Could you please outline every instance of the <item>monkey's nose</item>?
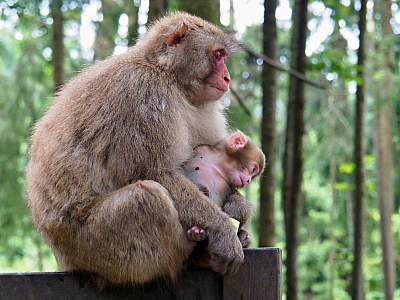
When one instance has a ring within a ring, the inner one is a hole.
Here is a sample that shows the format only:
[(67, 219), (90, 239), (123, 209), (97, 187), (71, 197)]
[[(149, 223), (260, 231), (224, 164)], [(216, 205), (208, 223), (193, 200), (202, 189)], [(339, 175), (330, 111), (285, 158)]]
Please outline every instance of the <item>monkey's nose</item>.
[(229, 76), (225, 76), (224, 79), (224, 81), (228, 84), (229, 84), (231, 80)]

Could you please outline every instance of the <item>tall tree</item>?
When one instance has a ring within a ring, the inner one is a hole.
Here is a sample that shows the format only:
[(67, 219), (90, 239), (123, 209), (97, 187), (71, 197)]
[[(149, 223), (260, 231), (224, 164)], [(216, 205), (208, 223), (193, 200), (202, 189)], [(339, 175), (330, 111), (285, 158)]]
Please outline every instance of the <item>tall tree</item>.
[(124, 4), (124, 6), (127, 12), (128, 16), (128, 45), (131, 46), (135, 44), (138, 37), (138, 30), (139, 26), (138, 21), (138, 6), (135, 5), (135, 1), (130, 0), (126, 0)]
[(365, 224), (365, 200), (364, 191), (365, 187), (364, 160), (365, 149), (364, 148), (364, 105), (365, 99), (364, 94), (365, 90), (364, 79), (365, 53), (366, 14), (366, 6), (367, 0), (361, 0), (361, 7), (359, 13), (359, 43), (357, 69), (358, 80), (356, 96), (355, 123), (354, 152), (355, 174), (354, 210), (354, 256), (352, 278), (352, 300), (358, 300), (365, 299), (363, 272), (363, 235)]
[(51, 13), (53, 20), (53, 38), (52, 49), (54, 72), (54, 91), (57, 91), (60, 86), (65, 83), (65, 73), (63, 63), (64, 65), (64, 47), (63, 42), (64, 38), (63, 27), (63, 14), (61, 9), (62, 5), (62, 0), (53, 0), (51, 3)]
[(220, 0), (210, 0), (194, 1), (180, 0), (176, 0), (176, 5), (178, 9), (193, 14), (211, 22), (217, 25), (220, 25)]
[(166, 13), (168, 6), (168, 1), (166, 0), (150, 0), (149, 3), (149, 7), (148, 18), (150, 22), (156, 19), (162, 15)]
[(119, 5), (116, 1), (110, 0), (102, 0), (102, 11), (103, 19), (98, 23), (98, 27), (96, 33), (96, 37), (94, 47), (94, 59), (101, 60), (112, 54), (114, 50), (115, 46), (115, 38), (117, 34), (119, 23), (119, 19), (123, 11), (123, 7)]
[[(287, 117), (285, 146), (285, 150), (283, 162), (283, 168), (284, 174), (282, 190), (286, 236), (286, 269), (287, 299), (292, 300), (297, 299), (298, 288), (297, 283), (297, 249), (299, 242), (298, 233), (300, 214), (301, 190), (303, 175), (303, 145), (304, 123), (304, 109), (305, 103), (304, 82), (293, 76), (290, 76), (289, 99), (287, 110)], [(307, 32), (307, 0), (296, 0), (294, 6), (293, 12), (292, 53), (291, 68), (303, 74), (306, 72), (306, 59), (305, 52)]]
[[(275, 204), (275, 194), (276, 178), (275, 171), (277, 151), (276, 142), (276, 70), (267, 64), (264, 64), (262, 74), (263, 102), (263, 113), (261, 129), (262, 133), (262, 149), (267, 159), (267, 163), (265, 167), (264, 174), (261, 178), (260, 193), (259, 242), (259, 247), (274, 246), (275, 242), (275, 218), (274, 214)], [(277, 54), (277, 28), (275, 14), (277, 4), (277, 0), (271, 0), (269, 1), (264, 1), (263, 46), (263, 54), (271, 59), (276, 60)]]
[(381, 49), (377, 49), (383, 55), (383, 68), (382, 66), (383, 76), (380, 83), (376, 88), (380, 90), (375, 96), (375, 110), (374, 114), (375, 124), (375, 147), (378, 195), (379, 207), (381, 218), (380, 217), (381, 240), (383, 259), (383, 275), (384, 273), (383, 287), (386, 300), (393, 300), (395, 285), (395, 265), (392, 230), (392, 220), (394, 195), (392, 174), (393, 168), (393, 158), (391, 138), (392, 138), (392, 110), (390, 93), (391, 93), (393, 73), (392, 72), (393, 67), (391, 60), (391, 44), (387, 41), (393, 33), (391, 27), (390, 21), (391, 17), (391, 0), (382, 0), (382, 15), (381, 19), (382, 25), (382, 38)]
[(336, 160), (336, 152), (335, 148), (336, 144), (335, 142), (336, 132), (335, 117), (333, 113), (335, 103), (334, 102), (334, 97), (331, 93), (328, 98), (328, 104), (330, 113), (329, 116), (329, 134), (330, 138), (329, 151), (329, 165), (330, 185), (332, 197), (332, 204), (330, 212), (330, 231), (329, 231), (331, 242), (329, 253), (329, 300), (334, 300), (334, 285), (335, 263), (335, 258), (336, 250), (335, 252), (336, 242), (335, 232), (336, 220), (335, 216), (336, 210), (336, 201), (337, 201), (335, 185), (336, 181), (336, 169), (337, 165)]

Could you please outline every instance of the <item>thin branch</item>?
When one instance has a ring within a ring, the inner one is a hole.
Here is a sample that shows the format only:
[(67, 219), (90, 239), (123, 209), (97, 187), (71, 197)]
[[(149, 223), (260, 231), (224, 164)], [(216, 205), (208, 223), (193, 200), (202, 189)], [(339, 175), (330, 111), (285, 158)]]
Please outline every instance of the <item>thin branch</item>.
[(240, 105), (243, 109), (246, 114), (250, 117), (252, 117), (250, 110), (246, 107), (243, 100), (234, 89), (233, 90), (231, 86), (230, 89), (231, 92), (235, 97), (238, 101)]
[(333, 108), (332, 111), (337, 117), (338, 119), (342, 124), (346, 130), (350, 133), (352, 132), (352, 130), (351, 126), (342, 113), (342, 112), (335, 108)]
[(303, 81), (317, 88), (324, 89), (328, 88), (325, 85), (315, 82), (309, 79), (303, 74), (295, 70), (290, 68), (288, 69), (286, 68), (281, 64), (277, 62), (272, 59), (265, 56), (265, 55), (254, 52), (251, 48), (244, 43), (238, 41), (238, 45), (244, 50), (248, 52), (251, 55), (255, 57), (263, 59), (263, 61), (272, 67), (281, 71), (285, 71)]

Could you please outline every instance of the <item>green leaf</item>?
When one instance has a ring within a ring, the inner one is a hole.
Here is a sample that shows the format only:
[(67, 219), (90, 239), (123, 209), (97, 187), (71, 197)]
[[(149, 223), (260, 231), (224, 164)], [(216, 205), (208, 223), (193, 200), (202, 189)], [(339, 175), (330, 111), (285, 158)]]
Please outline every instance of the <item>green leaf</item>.
[(352, 174), (356, 166), (355, 163), (351, 162), (344, 162), (346, 163), (342, 163), (339, 168), (340, 172), (346, 174)]

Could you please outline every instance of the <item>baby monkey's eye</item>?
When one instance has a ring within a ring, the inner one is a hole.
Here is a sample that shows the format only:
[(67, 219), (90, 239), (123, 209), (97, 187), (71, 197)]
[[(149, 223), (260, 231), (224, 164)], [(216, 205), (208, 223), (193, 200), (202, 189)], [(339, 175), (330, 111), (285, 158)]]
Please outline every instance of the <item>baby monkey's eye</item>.
[(259, 168), (258, 164), (254, 164), (251, 166), (251, 170), (250, 168), (252, 176), (257, 176), (259, 172)]

